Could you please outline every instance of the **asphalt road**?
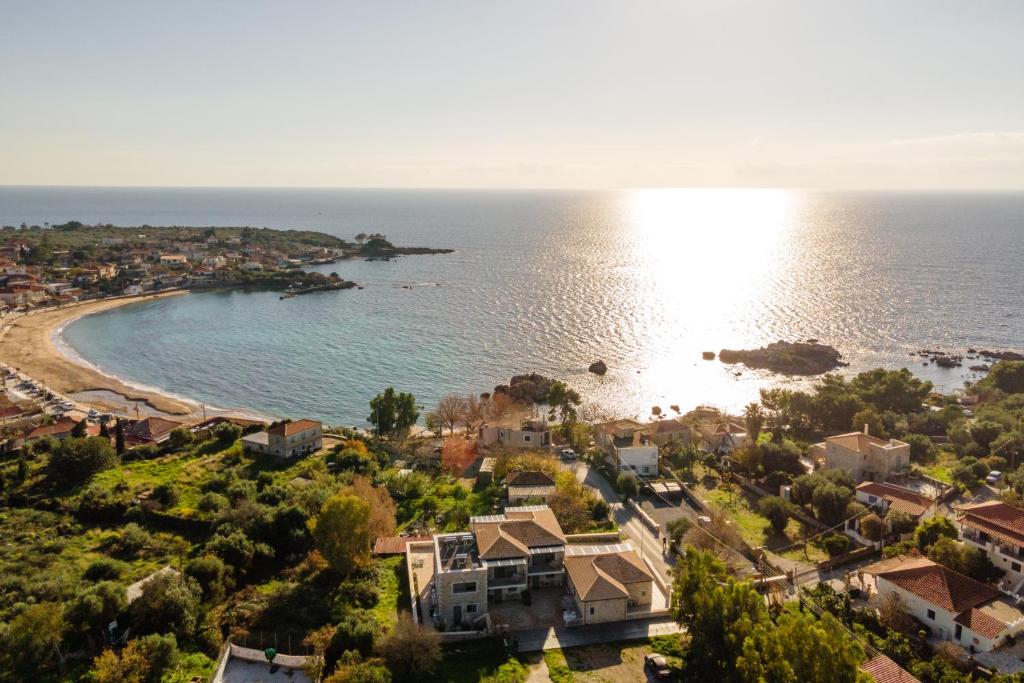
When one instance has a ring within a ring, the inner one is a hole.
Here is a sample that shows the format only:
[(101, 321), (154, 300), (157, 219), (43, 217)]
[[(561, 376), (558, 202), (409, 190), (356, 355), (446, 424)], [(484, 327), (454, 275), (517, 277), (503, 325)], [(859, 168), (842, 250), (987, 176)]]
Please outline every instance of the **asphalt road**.
[(666, 584), (670, 585), (672, 581), (670, 563), (666, 561), (662, 540), (634, 514), (632, 510), (624, 505), (621, 497), (601, 474), (581, 460), (564, 466), (573, 471), (580, 482), (595, 490), (609, 505), (611, 516), (620, 529), (633, 543), (643, 558), (648, 560)]

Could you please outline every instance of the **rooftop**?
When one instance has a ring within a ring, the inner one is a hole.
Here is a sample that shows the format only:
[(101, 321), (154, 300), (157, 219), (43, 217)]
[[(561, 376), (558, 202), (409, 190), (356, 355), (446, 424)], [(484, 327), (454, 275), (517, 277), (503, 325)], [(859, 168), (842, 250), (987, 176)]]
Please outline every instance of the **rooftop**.
[(438, 534), (433, 537), (437, 555), (437, 560), (439, 564), (438, 571), (456, 571), (478, 569), (482, 567), (476, 541), (473, 534), (469, 533)]
[(902, 668), (891, 659), (884, 655), (880, 655), (860, 665), (860, 670), (869, 674), (873, 677), (876, 683), (922, 683), (918, 679)]
[(984, 532), (1000, 540), (1024, 547), (1024, 510), (999, 501), (988, 501), (981, 503), (964, 505), (959, 509), (958, 520), (966, 527)]
[(506, 508), (505, 514), (471, 518), (471, 526), (480, 550), (480, 557), (487, 560), (514, 557), (526, 557), (531, 547), (565, 545), (565, 536), (553, 512), (545, 505)]
[(948, 611), (956, 613), (980, 605), (999, 596), (999, 591), (992, 587), (953, 571), (924, 557), (909, 555), (904, 555), (874, 563), (864, 568), (864, 572), (882, 578), (930, 603)]
[(281, 423), (269, 429), (270, 434), (285, 436), (291, 436), (310, 429), (316, 428), (320, 428), (322, 424), (321, 422), (309, 419), (302, 419)]
[(583, 601), (625, 598), (629, 596), (628, 584), (653, 582), (653, 576), (637, 553), (627, 544), (620, 544), (615, 551), (597, 554), (579, 554), (567, 555), (563, 561), (571, 582)]
[(894, 448), (908, 445), (903, 442), (893, 439), (888, 441), (860, 432), (853, 432), (846, 434), (838, 435), (825, 438), (825, 442), (833, 443), (847, 449), (866, 454), (871, 452), (871, 447), (874, 446), (878, 448)]
[(916, 517), (921, 515), (934, 504), (934, 500), (903, 487), (892, 484), (879, 482), (864, 482), (856, 487), (857, 491), (878, 497), (889, 502), (891, 509), (905, 512)]
[(554, 478), (545, 472), (539, 471), (516, 471), (509, 473), (506, 481), (509, 486), (522, 486), (526, 487), (545, 486), (554, 486), (555, 482)]

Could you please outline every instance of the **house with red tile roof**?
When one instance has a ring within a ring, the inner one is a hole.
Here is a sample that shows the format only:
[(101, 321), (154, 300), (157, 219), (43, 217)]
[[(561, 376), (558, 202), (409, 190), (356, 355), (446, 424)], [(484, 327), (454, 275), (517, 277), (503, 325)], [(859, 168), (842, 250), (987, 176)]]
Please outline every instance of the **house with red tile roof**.
[(166, 441), (174, 429), (185, 426), (184, 423), (159, 417), (147, 417), (132, 424), (125, 429), (125, 443), (130, 447), (149, 444), (160, 444)]
[[(59, 440), (63, 440), (71, 437), (75, 427), (80, 423), (70, 418), (62, 418), (51, 424), (39, 426), (28, 433), (24, 438), (25, 443), (48, 437)], [(98, 436), (100, 432), (100, 426), (86, 422), (85, 436)]]
[(300, 457), (314, 453), (322, 448), (322, 423), (308, 419), (283, 421), (271, 426), (268, 430), (253, 433), (242, 438), (243, 447), (247, 452), (259, 454), (270, 454), (280, 458)]
[(874, 679), (875, 683), (921, 683), (919, 679), (914, 676), (901, 667), (888, 657), (884, 655), (880, 655), (867, 661), (859, 667), (860, 671), (870, 674)]
[(867, 506), (874, 508), (879, 515), (885, 515), (890, 509), (905, 513), (916, 519), (920, 519), (933, 509), (936, 501), (907, 488), (890, 483), (882, 482), (863, 482), (856, 487), (855, 495), (857, 500)]
[(520, 505), (529, 500), (538, 500), (546, 503), (549, 497), (555, 493), (555, 480), (551, 475), (540, 471), (513, 471), (506, 476), (507, 496), (509, 505)]
[(968, 546), (979, 548), (984, 551), (996, 567), (1007, 572), (999, 586), (1004, 590), (1016, 596), (1024, 592), (1024, 513), (1023, 509), (995, 500), (980, 503), (963, 505), (957, 511), (957, 521), (960, 526), (960, 537)]
[(1007, 639), (1024, 633), (1024, 613), (993, 587), (951, 570), (924, 557), (913, 555), (904, 555), (883, 560), (864, 568), (862, 572), (873, 579), (878, 596), (884, 600), (895, 595), (906, 612), (931, 629), (933, 636), (953, 642), (973, 652), (988, 652), (1006, 643)]
[(564, 563), (569, 591), (575, 605), (575, 615), (569, 619), (574, 624), (591, 624), (627, 620), (631, 611), (644, 611), (651, 605), (654, 593), (654, 578), (652, 572), (630, 544), (618, 544), (614, 546), (586, 545), (567, 545)]

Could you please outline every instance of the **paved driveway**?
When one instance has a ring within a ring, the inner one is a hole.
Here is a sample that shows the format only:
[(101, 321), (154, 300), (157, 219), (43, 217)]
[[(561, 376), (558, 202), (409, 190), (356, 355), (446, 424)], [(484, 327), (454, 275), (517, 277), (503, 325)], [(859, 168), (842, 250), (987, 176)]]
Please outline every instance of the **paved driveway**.
[(563, 466), (575, 472), (578, 481), (593, 489), (609, 504), (611, 516), (620, 529), (633, 543), (642, 557), (650, 562), (666, 584), (672, 584), (670, 558), (667, 562), (663, 542), (627, 507), (622, 504), (622, 499), (611, 484), (596, 470), (583, 461), (577, 461)]

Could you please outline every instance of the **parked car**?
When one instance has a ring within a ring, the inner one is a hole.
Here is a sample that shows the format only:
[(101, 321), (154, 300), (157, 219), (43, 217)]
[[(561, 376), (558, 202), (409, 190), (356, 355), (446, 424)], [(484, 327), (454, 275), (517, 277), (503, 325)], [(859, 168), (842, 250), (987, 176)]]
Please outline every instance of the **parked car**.
[(999, 482), (1002, 476), (1002, 472), (997, 470), (991, 470), (986, 479), (986, 484), (993, 485)]
[(647, 653), (644, 658), (644, 665), (646, 669), (650, 671), (655, 678), (660, 680), (667, 679), (671, 676), (671, 672), (665, 657), (661, 655), (653, 653)]
[(573, 449), (569, 448), (565, 448), (560, 450), (560, 455), (562, 459), (567, 461), (576, 459), (577, 455)]

